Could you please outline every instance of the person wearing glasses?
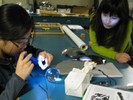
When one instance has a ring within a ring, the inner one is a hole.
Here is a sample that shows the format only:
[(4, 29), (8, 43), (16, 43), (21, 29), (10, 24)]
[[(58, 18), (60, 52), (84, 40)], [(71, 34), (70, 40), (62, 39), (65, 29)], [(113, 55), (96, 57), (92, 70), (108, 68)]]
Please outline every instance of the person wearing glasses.
[[(15, 100), (22, 89), (25, 85), (26, 83), (25, 81), (28, 76), (31, 72), (34, 66), (34, 65), (30, 60), (30, 59), (32, 56), (37, 57), (38, 55), (42, 55), (43, 57), (47, 58), (49, 66), (53, 58), (53, 56), (49, 53), (48, 52), (32, 47), (34, 46), (29, 45), (29, 42), (31, 38), (31, 33), (34, 27), (34, 24), (31, 18), (24, 8), (16, 4), (5, 4), (1, 6), (0, 7), (0, 94), (0, 100)], [(25, 57), (26, 53), (28, 55)]]
[(89, 45), (91, 46), (92, 50), (98, 54), (108, 58), (113, 59), (119, 62), (120, 63), (128, 63), (133, 65), (133, 61), (131, 61), (133, 56), (133, 52), (131, 39), (132, 27), (133, 24), (132, 19), (129, 15), (129, 10), (128, 1), (126, 0), (102, 0), (96, 12), (91, 14), (90, 20), (91, 18), (90, 28), (89, 26), (90, 41)]

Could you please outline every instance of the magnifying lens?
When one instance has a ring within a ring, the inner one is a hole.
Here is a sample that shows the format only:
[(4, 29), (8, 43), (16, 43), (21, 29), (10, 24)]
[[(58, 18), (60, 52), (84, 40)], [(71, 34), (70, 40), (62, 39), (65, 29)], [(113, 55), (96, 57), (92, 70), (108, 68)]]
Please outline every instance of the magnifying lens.
[[(45, 76), (48, 80), (50, 82), (58, 82), (62, 81), (61, 77), (60, 72), (58, 69), (54, 68), (48, 68), (45, 74)], [(39, 55), (38, 58), (31, 57), (30, 59), (32, 62), (33, 63), (36, 65), (40, 65), (38, 66), (41, 67), (42, 70), (46, 69), (48, 67), (47, 58), (46, 60), (43, 56)], [(27, 55), (26, 53), (25, 58)]]
[(45, 74), (45, 76), (48, 80), (50, 82), (61, 82), (62, 80), (60, 75), (60, 71), (58, 69), (54, 68), (48, 68)]

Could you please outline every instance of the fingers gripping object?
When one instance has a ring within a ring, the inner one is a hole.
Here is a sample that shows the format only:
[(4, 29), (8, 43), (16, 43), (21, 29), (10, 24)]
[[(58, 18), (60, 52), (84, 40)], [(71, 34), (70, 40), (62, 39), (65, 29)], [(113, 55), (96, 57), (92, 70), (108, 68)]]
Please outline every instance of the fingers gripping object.
[[(31, 57), (30, 60), (33, 64), (38, 65), (39, 65), (39, 68), (40, 66), (42, 70), (46, 69), (48, 67), (47, 58), (45, 58), (41, 55), (40, 54), (37, 58)], [(25, 58), (27, 55), (26, 53)]]
[(38, 58), (38, 65), (42, 68), (40, 69), (44, 69), (43, 70), (47, 68), (48, 66), (47, 58), (45, 58), (41, 55), (39, 55)]

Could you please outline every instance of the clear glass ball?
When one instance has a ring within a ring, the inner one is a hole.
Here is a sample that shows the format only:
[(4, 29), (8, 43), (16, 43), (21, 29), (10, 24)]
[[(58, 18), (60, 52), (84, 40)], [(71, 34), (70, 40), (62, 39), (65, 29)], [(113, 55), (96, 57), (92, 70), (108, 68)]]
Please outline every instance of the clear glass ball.
[(45, 76), (48, 80), (48, 81), (52, 82), (56, 82), (61, 81), (60, 75), (60, 71), (58, 69), (54, 68), (51, 68), (47, 69), (47, 70), (45, 74)]

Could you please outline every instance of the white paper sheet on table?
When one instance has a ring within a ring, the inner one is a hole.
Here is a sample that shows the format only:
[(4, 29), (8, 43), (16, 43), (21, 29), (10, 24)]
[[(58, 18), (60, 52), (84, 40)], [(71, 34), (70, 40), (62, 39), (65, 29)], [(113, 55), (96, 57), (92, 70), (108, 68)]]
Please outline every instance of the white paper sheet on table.
[(62, 27), (65, 32), (75, 43), (81, 50), (87, 50), (88, 48), (88, 44), (87, 46), (85, 42), (84, 42), (76, 35), (65, 25), (62, 26)]
[(88, 87), (86, 92), (82, 100), (133, 100), (133, 95), (132, 97), (133, 93), (133, 92), (123, 91), (124, 90), (115, 89), (108, 87), (101, 86), (90, 84), (89, 87)]
[(79, 29), (84, 29), (82, 26), (78, 25), (69, 25), (67, 26), (71, 29), (81, 30)]

